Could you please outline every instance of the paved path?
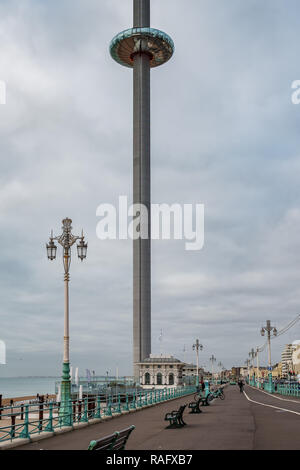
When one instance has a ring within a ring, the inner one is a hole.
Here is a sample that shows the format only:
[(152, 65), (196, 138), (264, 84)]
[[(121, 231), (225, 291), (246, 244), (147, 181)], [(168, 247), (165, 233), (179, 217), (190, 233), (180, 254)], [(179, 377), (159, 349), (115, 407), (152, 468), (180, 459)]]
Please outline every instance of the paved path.
[(99, 438), (133, 424), (137, 427), (131, 435), (127, 445), (127, 450), (243, 450), (266, 449), (300, 449), (299, 435), (300, 431), (300, 400), (290, 397), (280, 397), (291, 401), (284, 401), (249, 387), (245, 387), (246, 394), (240, 394), (237, 386), (228, 386), (225, 390), (226, 399), (222, 401), (217, 399), (208, 407), (202, 407), (203, 413), (193, 415), (186, 412), (184, 418), (187, 426), (180, 429), (165, 429), (166, 424), (163, 420), (166, 412), (178, 408), (180, 404), (191, 401), (192, 397), (186, 397), (126, 415), (76, 431), (40, 441), (18, 448), (24, 450), (42, 449), (57, 450), (87, 449), (89, 442), (95, 438)]

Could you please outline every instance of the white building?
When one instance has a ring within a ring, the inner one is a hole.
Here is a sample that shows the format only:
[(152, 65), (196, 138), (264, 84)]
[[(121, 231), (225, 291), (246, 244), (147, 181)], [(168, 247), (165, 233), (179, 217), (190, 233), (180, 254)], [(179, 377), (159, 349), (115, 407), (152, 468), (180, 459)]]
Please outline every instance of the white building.
[(300, 373), (300, 340), (297, 340), (292, 343), (293, 352), (292, 355), (292, 359), (293, 369), (296, 375)]
[(282, 376), (286, 377), (291, 369), (292, 367), (292, 361), (293, 349), (293, 345), (291, 344), (287, 344), (284, 349), (281, 355), (282, 369)]
[(151, 389), (155, 388), (157, 389), (178, 387), (184, 384), (182, 379), (185, 363), (184, 363), (170, 355), (166, 355), (164, 356), (151, 354), (149, 358), (144, 359), (142, 362), (138, 363), (140, 376), (140, 385), (145, 389)]

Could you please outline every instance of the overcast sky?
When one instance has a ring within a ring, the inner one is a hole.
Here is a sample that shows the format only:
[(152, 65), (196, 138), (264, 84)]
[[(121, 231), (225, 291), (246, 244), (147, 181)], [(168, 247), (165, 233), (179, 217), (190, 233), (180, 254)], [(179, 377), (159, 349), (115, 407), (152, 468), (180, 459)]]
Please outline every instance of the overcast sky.
[[(152, 0), (152, 26), (166, 31), (175, 41), (176, 52), (170, 63), (152, 71), (152, 201), (156, 203), (205, 203), (205, 246), (201, 252), (185, 251), (183, 241), (154, 241), (152, 254), (152, 352), (160, 353), (159, 334), (163, 328), (162, 351), (183, 359), (184, 344), (187, 350), (185, 360), (194, 360), (192, 345), (197, 336), (204, 347), (200, 362), (208, 367), (211, 353), (227, 367), (244, 363), (251, 348), (264, 343), (258, 332), (268, 318), (280, 329), (300, 312), (300, 107), (291, 103), (291, 82), (300, 78), (299, 55), (299, 1), (293, 0)], [(101, 203), (116, 203), (120, 194), (132, 198), (132, 71), (117, 64), (109, 56), (109, 42), (116, 33), (132, 26), (132, 0), (0, 0), (0, 79), (7, 83), (7, 105), (0, 105), (1, 156), (0, 187), (1, 278), (0, 337), (7, 345), (7, 366), (0, 366), (0, 376), (31, 375), (59, 375), (61, 371), (63, 336), (63, 272), (61, 255), (52, 264), (47, 260), (45, 246), (52, 227), (58, 235), (63, 217), (72, 217), (75, 235), (84, 229), (89, 243), (87, 260), (82, 264), (74, 255), (71, 268), (70, 307), (71, 362), (83, 375), (87, 367), (98, 374), (113, 373), (118, 365), (120, 375), (132, 373), (132, 241), (99, 241), (96, 236), (96, 208)], [(300, 338), (298, 326), (273, 342), (273, 362), (278, 361), (284, 344)], [(266, 363), (266, 352), (260, 360)]]

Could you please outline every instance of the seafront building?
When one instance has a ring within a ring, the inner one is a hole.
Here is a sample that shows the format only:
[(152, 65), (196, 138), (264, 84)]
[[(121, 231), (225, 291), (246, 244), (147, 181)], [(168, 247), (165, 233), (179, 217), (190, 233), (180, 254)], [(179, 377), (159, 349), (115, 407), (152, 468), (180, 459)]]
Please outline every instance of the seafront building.
[(295, 374), (297, 375), (300, 374), (300, 341), (296, 341), (292, 344), (294, 345), (292, 356), (293, 369)]
[(286, 344), (284, 350), (283, 350), (281, 355), (282, 369), (282, 375), (283, 377), (287, 377), (289, 373), (289, 372), (292, 368), (292, 362), (293, 348), (292, 344)]
[(185, 366), (185, 363), (175, 358), (171, 355), (164, 355), (166, 356), (150, 354), (151, 355), (138, 364), (140, 375), (140, 385), (145, 389), (157, 389), (178, 387), (183, 385), (183, 370)]
[[(184, 366), (182, 373), (183, 381), (186, 384), (196, 384), (197, 370), (197, 366), (194, 364), (190, 364), (186, 363)], [(199, 382), (203, 378), (204, 378), (205, 373), (203, 368), (199, 366), (198, 371)]]

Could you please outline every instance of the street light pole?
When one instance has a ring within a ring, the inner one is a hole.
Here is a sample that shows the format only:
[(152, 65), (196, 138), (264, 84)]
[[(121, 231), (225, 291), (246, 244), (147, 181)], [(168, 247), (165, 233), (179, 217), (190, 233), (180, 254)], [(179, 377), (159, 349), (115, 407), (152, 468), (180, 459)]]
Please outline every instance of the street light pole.
[[(218, 366), (221, 370), (223, 366), (223, 365), (220, 361), (218, 364)], [(222, 369), (220, 372), (220, 380), (222, 380)]]
[[(252, 348), (250, 352), (249, 353), (249, 357), (251, 358), (252, 364), (252, 375), (254, 381), (254, 358), (256, 353), (255, 352), (253, 348)], [(251, 371), (251, 368), (250, 369)]]
[(257, 367), (257, 388), (260, 388), (260, 384), (259, 381), (260, 377), (259, 370), (259, 350), (258, 346), (256, 351)]
[(275, 327), (271, 326), (271, 324), (270, 320), (267, 320), (266, 325), (266, 326), (261, 328), (261, 335), (264, 336), (266, 331), (267, 332), (268, 340), (268, 361), (269, 379), (268, 388), (270, 393), (273, 393), (272, 371), (271, 356), (271, 333), (273, 330), (273, 335), (277, 337), (277, 330)]
[(64, 337), (63, 367), (61, 387), (61, 398), (60, 415), (62, 418), (64, 424), (69, 425), (70, 417), (70, 406), (71, 392), (70, 369), (69, 342), (69, 285), (70, 277), (69, 273), (71, 261), (71, 248), (78, 240), (77, 250), (79, 259), (82, 261), (86, 258), (87, 250), (87, 243), (85, 243), (83, 233), (79, 236), (74, 236), (72, 233), (72, 220), (66, 217), (62, 222), (62, 235), (54, 237), (51, 231), (50, 241), (46, 246), (48, 259), (52, 261), (56, 258), (57, 247), (54, 242), (55, 240), (63, 247), (64, 284)]
[(250, 384), (250, 371), (249, 369), (250, 361), (248, 358), (245, 362), (245, 363), (247, 367), (248, 377), (248, 381)]
[(203, 348), (203, 346), (204, 345), (200, 344), (199, 339), (196, 339), (195, 345), (194, 343), (193, 346), (193, 350), (196, 350), (196, 385), (198, 388), (199, 384), (199, 348), (202, 352)]
[(215, 361), (216, 363), (216, 359), (213, 354), (210, 359), (209, 359), (212, 365), (212, 370), (211, 368), (212, 372), (212, 383), (214, 383), (213, 380), (213, 365)]

